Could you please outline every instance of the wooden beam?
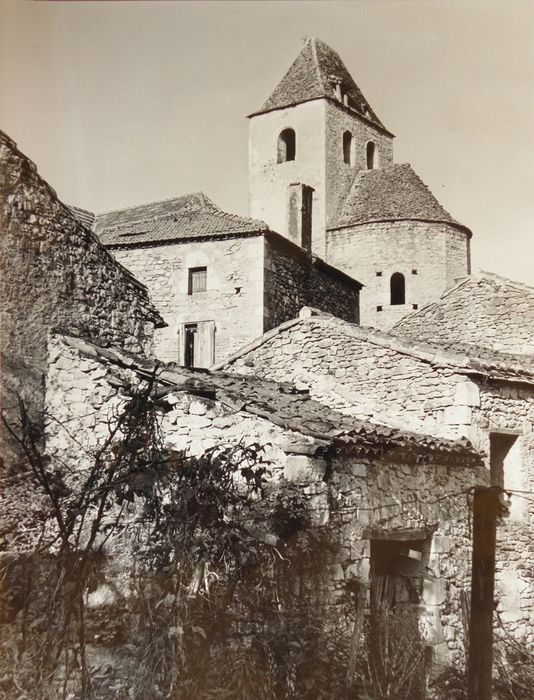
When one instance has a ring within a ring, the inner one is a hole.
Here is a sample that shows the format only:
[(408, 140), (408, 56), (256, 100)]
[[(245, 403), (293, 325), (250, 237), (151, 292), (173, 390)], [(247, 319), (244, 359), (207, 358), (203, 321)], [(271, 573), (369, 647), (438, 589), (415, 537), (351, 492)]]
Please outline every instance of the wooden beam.
[(496, 532), (497, 517), (500, 510), (499, 497), (502, 490), (498, 487), (481, 487), (474, 490), (473, 511), (473, 537), (471, 599), (468, 668), (468, 700), (492, 700), (493, 627)]

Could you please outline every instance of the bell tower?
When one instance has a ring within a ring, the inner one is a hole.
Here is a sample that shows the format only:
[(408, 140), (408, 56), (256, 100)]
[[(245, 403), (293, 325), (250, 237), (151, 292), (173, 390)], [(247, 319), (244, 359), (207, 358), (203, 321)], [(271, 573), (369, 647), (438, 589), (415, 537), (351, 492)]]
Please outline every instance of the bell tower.
[(249, 116), (249, 203), (251, 216), (266, 221), (272, 229), (326, 259), (326, 229), (335, 220), (341, 204), (357, 174), (362, 170), (386, 167), (393, 163), (392, 134), (384, 127), (362, 94), (337, 53), (319, 39), (312, 38), (307, 40), (293, 64), (261, 108)]

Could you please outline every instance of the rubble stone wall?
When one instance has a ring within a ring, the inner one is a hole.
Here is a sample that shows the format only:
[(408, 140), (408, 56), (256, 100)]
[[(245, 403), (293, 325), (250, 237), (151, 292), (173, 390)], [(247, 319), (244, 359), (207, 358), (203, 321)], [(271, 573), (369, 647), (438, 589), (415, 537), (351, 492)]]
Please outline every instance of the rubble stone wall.
[(455, 437), (459, 431), (449, 426), (448, 421), (459, 421), (448, 409), (455, 402), (456, 384), (466, 382), (464, 377), (447, 368), (438, 371), (431, 365), (406, 354), (400, 354), (392, 348), (378, 346), (357, 337), (366, 333), (365, 329), (354, 328), (354, 338), (344, 324), (333, 321), (315, 320), (313, 316), (289, 327), (224, 366), (225, 371), (254, 375), (280, 381), (293, 381), (308, 389), (314, 398), (333, 407), (363, 418), (374, 418), (404, 429), (419, 430), (429, 434)]
[[(504, 487), (512, 490), (510, 514), (497, 529), (496, 596), (500, 616), (507, 629), (513, 632), (517, 638), (526, 640), (531, 647), (534, 643), (534, 546), (533, 542), (534, 522), (534, 430), (534, 389), (501, 383), (480, 386), (480, 405), (473, 408), (472, 432), (473, 442), (478, 441), (477, 447), (486, 453), (489, 462), (490, 433), (516, 435), (516, 441), (505, 459), (504, 470)], [(524, 490), (525, 494), (512, 492)]]
[[(228, 407), (214, 400), (177, 392), (166, 397), (172, 408), (163, 416), (162, 425), (167, 446), (197, 456), (213, 446), (260, 442), (265, 448), (271, 474), (269, 486), (282, 489), (290, 485), (298, 487), (306, 499), (313, 524), (318, 527), (330, 527), (335, 537), (333, 549), (325, 553), (326, 581), (323, 597), (329, 617), (349, 639), (354, 616), (354, 602), (349, 594), (356, 584), (368, 590), (370, 582), (370, 539), (385, 539), (409, 528), (416, 538), (426, 539), (421, 574), (420, 608), (427, 641), (442, 658), (462, 652), (462, 629), (459, 592), (468, 586), (470, 548), (467, 504), (463, 491), (484, 478), (484, 470), (436, 464), (418, 464), (406, 460), (391, 461), (386, 458), (337, 457), (330, 461), (313, 456), (313, 449), (303, 449), (303, 444), (313, 447), (313, 438), (281, 428), (260, 417)], [(108, 423), (124, 400), (117, 385), (117, 369), (81, 356), (74, 349), (64, 347), (59, 340), (51, 352), (51, 363), (47, 386), (47, 407), (53, 418), (47, 425), (47, 451), (75, 471), (88, 466), (90, 451), (96, 449), (109, 432)], [(409, 592), (401, 582), (396, 582), (396, 600), (408, 602)], [(129, 370), (120, 370), (126, 378)], [(79, 443), (82, 434), (84, 449)]]
[(154, 325), (161, 320), (149, 300), (146, 290), (125, 269), (118, 265), (90, 231), (81, 225), (37, 172), (35, 165), (23, 155), (9, 138), (0, 132), (0, 169), (1, 289), (1, 337), (3, 360), (3, 408), (16, 403), (12, 393), (17, 391), (29, 407), (38, 414), (42, 408), (43, 377), (46, 371), (46, 353), (47, 335), (50, 329), (59, 329), (91, 338), (103, 345), (111, 344), (139, 353), (151, 353)]
[[(328, 231), (326, 258), (330, 264), (355, 277), (365, 285), (361, 297), (361, 324), (388, 330), (402, 318), (414, 310), (414, 305), (419, 308), (435, 300), (459, 278), (469, 274), (469, 255), (468, 238), (465, 232), (447, 224), (415, 221), (397, 221), (372, 223)], [(390, 290), (390, 281), (392, 274), (397, 272), (404, 274), (406, 296), (404, 305), (391, 305)]]
[[(225, 371), (255, 375), (279, 381), (294, 381), (322, 402), (354, 415), (421, 432), (452, 438), (467, 437), (475, 448), (485, 454), (488, 477), (490, 468), (490, 433), (511, 433), (518, 436), (504, 480), (504, 487), (532, 493), (534, 488), (534, 389), (506, 382), (476, 380), (451, 368), (439, 367), (389, 348), (381, 348), (364, 340), (348, 339), (344, 330), (325, 330), (325, 321), (314, 321), (313, 317), (294, 324), (224, 367)], [(534, 582), (532, 533), (534, 529), (534, 505), (521, 494), (512, 495), (511, 516), (504, 520), (498, 531), (497, 580), (500, 611), (508, 629), (522, 639), (534, 640), (534, 621), (533, 608)]]
[(266, 238), (265, 257), (265, 317), (264, 330), (269, 330), (290, 319), (297, 317), (303, 306), (315, 307), (351, 322), (358, 323), (359, 317), (359, 286), (334, 270), (326, 266), (303, 251), (295, 251), (284, 244), (283, 240), (270, 236)]

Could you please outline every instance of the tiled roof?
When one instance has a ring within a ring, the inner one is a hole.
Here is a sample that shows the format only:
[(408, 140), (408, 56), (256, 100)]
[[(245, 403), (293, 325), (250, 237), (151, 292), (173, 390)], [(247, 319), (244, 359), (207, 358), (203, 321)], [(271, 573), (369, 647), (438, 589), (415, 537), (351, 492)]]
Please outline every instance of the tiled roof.
[(83, 225), (90, 230), (93, 230), (94, 225), (95, 221), (95, 217), (94, 213), (84, 209), (73, 206), (68, 207), (77, 220)]
[(323, 42), (316, 38), (310, 38), (305, 43), (301, 51), (285, 75), (267, 100), (260, 109), (251, 116), (324, 97), (339, 102), (335, 90), (336, 83), (341, 83), (342, 91), (348, 95), (348, 107), (356, 112), (381, 129), (385, 128), (374, 112), (356, 84), (338, 54)]
[[(212, 371), (226, 368), (236, 360), (266, 343), (277, 335), (298, 324), (312, 323), (323, 328), (325, 339), (330, 338), (333, 330), (340, 331), (347, 337), (346, 343), (350, 343), (351, 338), (359, 342), (366, 342), (382, 348), (387, 348), (404, 355), (408, 355), (438, 367), (450, 367), (467, 374), (478, 374), (490, 378), (524, 382), (530, 384), (534, 384), (534, 356), (527, 357), (518, 353), (500, 351), (465, 341), (444, 342), (439, 338), (434, 338), (431, 332), (424, 332), (419, 326), (411, 337), (399, 323), (395, 328), (395, 333), (389, 333), (373, 328), (359, 326), (323, 312), (305, 307), (301, 311), (301, 318), (288, 321), (269, 331), (213, 367)], [(460, 322), (458, 336), (462, 336), (462, 323)], [(528, 332), (532, 335), (532, 323)], [(405, 321), (412, 319), (411, 314)]]
[[(482, 457), (465, 438), (455, 441), (400, 430), (358, 419), (338, 412), (310, 398), (307, 392), (299, 392), (294, 386), (257, 378), (180, 368), (171, 364), (159, 369), (157, 373), (158, 381), (164, 386), (171, 387), (175, 390), (210, 397), (235, 411), (243, 411), (267, 420), (285, 429), (298, 432), (333, 445), (338, 451), (352, 456), (373, 457), (387, 456), (390, 460), (405, 460), (408, 456), (414, 461), (432, 461), (456, 464), (460, 461), (462, 466), (475, 466), (483, 464)], [(63, 337), (66, 343), (84, 355), (105, 363), (135, 371), (141, 378), (152, 376), (154, 367), (147, 359), (135, 359), (119, 351), (101, 348), (82, 339)]]
[(95, 230), (104, 246), (131, 246), (143, 244), (214, 236), (246, 234), (269, 230), (264, 222), (224, 212), (218, 207), (203, 193), (195, 193), (175, 198), (96, 215)]
[(467, 229), (456, 221), (440, 204), (409, 164), (396, 164), (389, 167), (360, 171), (356, 175), (344, 203), (342, 204), (338, 218), (331, 228), (381, 221), (414, 220), (445, 222)]
[(534, 288), (490, 273), (481, 271), (463, 279), (442, 294), (441, 298), (408, 315), (394, 326), (393, 333), (428, 339), (445, 347), (458, 348), (469, 347), (478, 354), (492, 354), (496, 357), (506, 354), (513, 355), (523, 364), (529, 363), (534, 368)]

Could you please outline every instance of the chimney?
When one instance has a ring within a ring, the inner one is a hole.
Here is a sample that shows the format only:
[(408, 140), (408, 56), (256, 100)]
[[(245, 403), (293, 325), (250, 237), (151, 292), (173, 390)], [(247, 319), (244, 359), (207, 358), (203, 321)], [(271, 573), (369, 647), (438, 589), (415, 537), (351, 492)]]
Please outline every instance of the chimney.
[(312, 211), (313, 195), (314, 189), (307, 185), (300, 183), (293, 183), (288, 186), (288, 222), (287, 229), (289, 238), (298, 245), (311, 252), (312, 238)]

